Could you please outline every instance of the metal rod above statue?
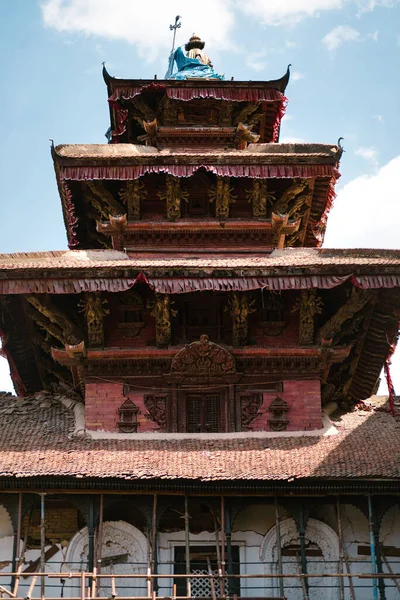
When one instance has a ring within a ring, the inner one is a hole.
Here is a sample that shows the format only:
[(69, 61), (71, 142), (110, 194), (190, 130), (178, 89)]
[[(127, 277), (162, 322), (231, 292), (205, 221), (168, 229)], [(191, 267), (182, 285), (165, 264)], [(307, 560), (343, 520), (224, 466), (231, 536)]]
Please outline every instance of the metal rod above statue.
[(181, 24), (180, 19), (183, 18), (179, 15), (178, 14), (175, 18), (175, 23), (174, 25), (170, 25), (169, 27), (172, 32), (173, 29), (174, 33), (173, 36), (173, 40), (171, 52), (174, 52), (175, 46), (176, 32), (177, 28), (181, 28)]

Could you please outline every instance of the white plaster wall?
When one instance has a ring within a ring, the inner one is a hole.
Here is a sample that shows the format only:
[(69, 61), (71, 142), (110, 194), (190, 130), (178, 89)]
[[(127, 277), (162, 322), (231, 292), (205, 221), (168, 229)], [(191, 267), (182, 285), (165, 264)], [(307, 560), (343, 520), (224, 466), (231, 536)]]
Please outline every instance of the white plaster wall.
[[(268, 575), (271, 571), (272, 565), (267, 557), (261, 558), (260, 554), (265, 536), (275, 528), (275, 508), (271, 505), (254, 504), (241, 511), (235, 520), (231, 543), (239, 547), (242, 574), (265, 572), (265, 579), (244, 579), (241, 583), (241, 595), (249, 597), (254, 596), (265, 597), (269, 592), (278, 595), (278, 586), (271, 592), (268, 581)], [(341, 514), (344, 548), (350, 560), (352, 573), (371, 573), (371, 560), (369, 556), (358, 556), (358, 546), (369, 546), (369, 533), (368, 520), (361, 510), (350, 504), (342, 503)], [(13, 543), (11, 522), (5, 509), (0, 506), (0, 584), (9, 588), (11, 578), (4, 573), (10, 571)], [(185, 546), (185, 536), (184, 531), (172, 533), (160, 533), (158, 541), (159, 572), (173, 575), (174, 546)], [(400, 548), (400, 509), (397, 505), (389, 509), (382, 521), (380, 536), (381, 544)], [(337, 533), (337, 518), (335, 510), (331, 505), (325, 505), (314, 511), (312, 517), (324, 523)], [(355, 577), (354, 582), (357, 600), (369, 600), (373, 599), (372, 580), (361, 580)], [(68, 549), (59, 547), (59, 551), (46, 565), (46, 570), (56, 572), (65, 569)], [(215, 533), (203, 532), (197, 535), (190, 535), (190, 545), (206, 546), (215, 544)], [(46, 595), (54, 597), (61, 597), (62, 585), (59, 579), (52, 579), (46, 589)], [(173, 578), (159, 579), (159, 595), (171, 595)], [(387, 579), (386, 600), (399, 600), (400, 595), (390, 580)], [(26, 567), (30, 561), (35, 561), (40, 555), (39, 549), (28, 550), (25, 556)], [(18, 595), (23, 596), (27, 593), (30, 579), (22, 579)], [(400, 559), (387, 556), (394, 572), (400, 572)], [(304, 600), (301, 591), (292, 591), (288, 597), (291, 600)], [(71, 582), (67, 580), (63, 592), (65, 597), (71, 595)], [(348, 580), (345, 577), (345, 599), (350, 599)], [(338, 585), (332, 596), (333, 600), (340, 598)], [(34, 596), (40, 593), (40, 581), (38, 580), (35, 589)], [(287, 518), (288, 514), (280, 508), (282, 520)], [(310, 600), (319, 600), (315, 593), (310, 596)], [(325, 593), (324, 600), (329, 597)]]

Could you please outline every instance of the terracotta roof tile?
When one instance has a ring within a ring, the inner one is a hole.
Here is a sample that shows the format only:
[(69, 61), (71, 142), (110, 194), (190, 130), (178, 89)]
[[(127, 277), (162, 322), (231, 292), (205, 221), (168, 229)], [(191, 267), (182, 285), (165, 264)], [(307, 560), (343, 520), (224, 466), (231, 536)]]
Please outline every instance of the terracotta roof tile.
[(0, 270), (37, 269), (65, 269), (104, 268), (141, 269), (162, 267), (217, 268), (225, 269), (256, 268), (285, 268), (300, 267), (309, 268), (341, 265), (350, 267), (365, 266), (400, 266), (400, 250), (354, 249), (349, 250), (321, 249), (285, 249), (262, 254), (232, 254), (212, 253), (198, 256), (194, 255), (176, 256), (172, 253), (168, 256), (155, 254), (150, 256), (145, 254), (135, 253), (126, 254), (122, 252), (107, 250), (95, 250), (55, 251), (31, 253), (0, 254)]
[(337, 435), (316, 437), (254, 438), (245, 437), (212, 439), (148, 439), (138, 438), (129, 440), (70, 438), (74, 425), (73, 413), (62, 405), (59, 399), (46, 396), (45, 400), (0, 398), (0, 414), (2, 422), (2, 435), (0, 439), (0, 477), (69, 476), (75, 477), (137, 479), (184, 479), (201, 481), (246, 480), (279, 480), (311, 478), (317, 479), (362, 478), (399, 479), (400, 475), (400, 463), (392, 458), (400, 454), (400, 420), (382, 411), (357, 411), (344, 415), (335, 424), (339, 431)]

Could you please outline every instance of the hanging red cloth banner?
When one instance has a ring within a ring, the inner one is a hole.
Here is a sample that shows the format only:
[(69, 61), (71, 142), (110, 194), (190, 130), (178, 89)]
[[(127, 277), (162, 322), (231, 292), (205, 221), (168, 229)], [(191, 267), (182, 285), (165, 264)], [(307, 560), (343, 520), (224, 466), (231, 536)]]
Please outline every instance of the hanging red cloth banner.
[(388, 388), (389, 404), (388, 412), (394, 415), (398, 414), (398, 411), (395, 406), (395, 402), (396, 396), (392, 379), (390, 371), (391, 359), (395, 351), (398, 339), (398, 332), (394, 336), (394, 341), (390, 345), (390, 349), (385, 361), (384, 366), (384, 371)]
[(148, 173), (165, 173), (180, 177), (190, 177), (201, 168), (220, 176), (262, 178), (289, 178), (300, 177), (304, 178), (321, 177), (338, 178), (336, 166), (326, 164), (312, 165), (294, 164), (290, 165), (266, 164), (238, 164), (222, 165), (216, 164), (212, 165), (208, 164), (190, 165), (186, 164), (152, 165), (138, 164), (140, 165), (104, 165), (82, 166), (64, 166), (60, 168), (61, 179), (79, 181), (100, 179), (105, 180), (127, 180), (136, 179)]

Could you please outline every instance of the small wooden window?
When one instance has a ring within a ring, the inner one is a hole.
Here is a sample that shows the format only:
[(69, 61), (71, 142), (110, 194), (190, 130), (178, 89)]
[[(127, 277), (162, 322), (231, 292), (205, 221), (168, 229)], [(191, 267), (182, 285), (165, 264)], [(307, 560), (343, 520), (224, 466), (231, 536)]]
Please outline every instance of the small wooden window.
[(186, 398), (187, 433), (211, 433), (220, 431), (220, 394), (188, 394)]
[(289, 407), (286, 401), (281, 398), (278, 395), (271, 403), (268, 408), (271, 415), (268, 422), (271, 430), (276, 431), (282, 431), (286, 430), (289, 420), (287, 417), (287, 412), (289, 411)]
[(117, 423), (118, 429), (121, 433), (137, 433), (138, 426), (137, 417), (139, 410), (137, 406), (128, 398), (125, 401), (118, 410), (119, 420)]

